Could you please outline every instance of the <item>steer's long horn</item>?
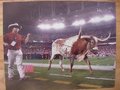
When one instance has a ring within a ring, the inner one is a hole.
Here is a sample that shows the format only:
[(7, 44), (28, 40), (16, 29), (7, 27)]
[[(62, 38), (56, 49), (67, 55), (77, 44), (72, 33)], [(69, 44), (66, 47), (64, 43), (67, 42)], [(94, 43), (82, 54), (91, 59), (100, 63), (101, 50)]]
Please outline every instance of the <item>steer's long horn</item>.
[(111, 34), (111, 31), (107, 37), (103, 39), (99, 38), (98, 39), (97, 37), (98, 41), (103, 41), (101, 42), (108, 40), (110, 38)]

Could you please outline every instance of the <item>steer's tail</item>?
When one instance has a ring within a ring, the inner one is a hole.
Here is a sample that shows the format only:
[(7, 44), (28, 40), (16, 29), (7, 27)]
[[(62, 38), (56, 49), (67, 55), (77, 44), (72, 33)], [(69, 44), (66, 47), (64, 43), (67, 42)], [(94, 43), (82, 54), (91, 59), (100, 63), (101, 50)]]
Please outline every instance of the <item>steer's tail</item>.
[(52, 43), (52, 48), (51, 57), (49, 61), (49, 65), (48, 70), (52, 69), (51, 68), (51, 65), (54, 59), (54, 57), (56, 54), (57, 49), (55, 48), (57, 48), (55, 42)]
[(80, 25), (80, 29), (78, 35), (78, 39), (82, 38), (81, 37), (82, 27)]

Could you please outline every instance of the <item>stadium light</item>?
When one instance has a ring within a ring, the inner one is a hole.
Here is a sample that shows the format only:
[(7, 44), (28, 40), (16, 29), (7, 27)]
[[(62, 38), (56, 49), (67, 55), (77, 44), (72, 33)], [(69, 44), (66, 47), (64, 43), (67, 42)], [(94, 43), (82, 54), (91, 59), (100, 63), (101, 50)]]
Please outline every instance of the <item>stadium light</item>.
[(53, 29), (61, 29), (65, 28), (65, 24), (63, 23), (54, 23), (52, 26)]
[(94, 23), (98, 23), (102, 21), (109, 21), (114, 19), (115, 17), (112, 15), (108, 15), (110, 14), (106, 15), (102, 16), (104, 17), (99, 17), (97, 16), (90, 19), (89, 22)]
[(37, 27), (41, 29), (48, 30), (52, 28), (50, 24), (41, 24), (37, 26)]
[(79, 26), (80, 25), (81, 26), (85, 24), (86, 23), (85, 20), (81, 19), (83, 20), (79, 20), (72, 23), (73, 26)]
[(94, 23), (98, 23), (102, 21), (102, 18), (98, 17), (93, 17), (95, 18), (91, 18), (89, 22)]
[(103, 21), (109, 21), (114, 19), (115, 17), (112, 15), (106, 15), (103, 17)]
[(39, 24), (37, 27), (43, 30), (56, 29), (61, 29), (65, 28), (65, 24), (61, 22), (55, 22), (57, 23), (49, 24)]

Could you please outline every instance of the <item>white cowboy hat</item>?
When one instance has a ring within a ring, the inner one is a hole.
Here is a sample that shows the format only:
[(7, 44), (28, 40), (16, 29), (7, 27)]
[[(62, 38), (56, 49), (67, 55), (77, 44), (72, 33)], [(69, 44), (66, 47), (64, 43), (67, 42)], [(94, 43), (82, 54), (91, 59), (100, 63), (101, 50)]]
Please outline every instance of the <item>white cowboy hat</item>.
[(21, 27), (18, 23), (12, 23), (14, 24), (10, 24), (8, 27), (9, 30), (15, 27), (16, 27), (20, 29), (22, 29), (22, 25)]

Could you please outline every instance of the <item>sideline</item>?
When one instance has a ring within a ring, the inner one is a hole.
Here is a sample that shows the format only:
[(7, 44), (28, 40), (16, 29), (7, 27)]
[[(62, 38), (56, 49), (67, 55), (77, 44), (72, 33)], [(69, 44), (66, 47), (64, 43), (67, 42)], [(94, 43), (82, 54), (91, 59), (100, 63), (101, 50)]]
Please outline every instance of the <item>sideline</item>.
[[(103, 66), (91, 65), (92, 69), (95, 70), (109, 71), (110, 71), (114, 70), (114, 66)], [(32, 65), (36, 67), (48, 67), (49, 65), (49, 64), (35, 63), (23, 63), (23, 65)], [(88, 70), (89, 69), (87, 65), (75, 65), (74, 64), (73, 69), (77, 69)], [(60, 65), (58, 64), (53, 64), (52, 63), (51, 68), (60, 68)], [(64, 69), (69, 69), (70, 65), (63, 65)], [(3, 62), (6, 64), (8, 64), (8, 62)]]

